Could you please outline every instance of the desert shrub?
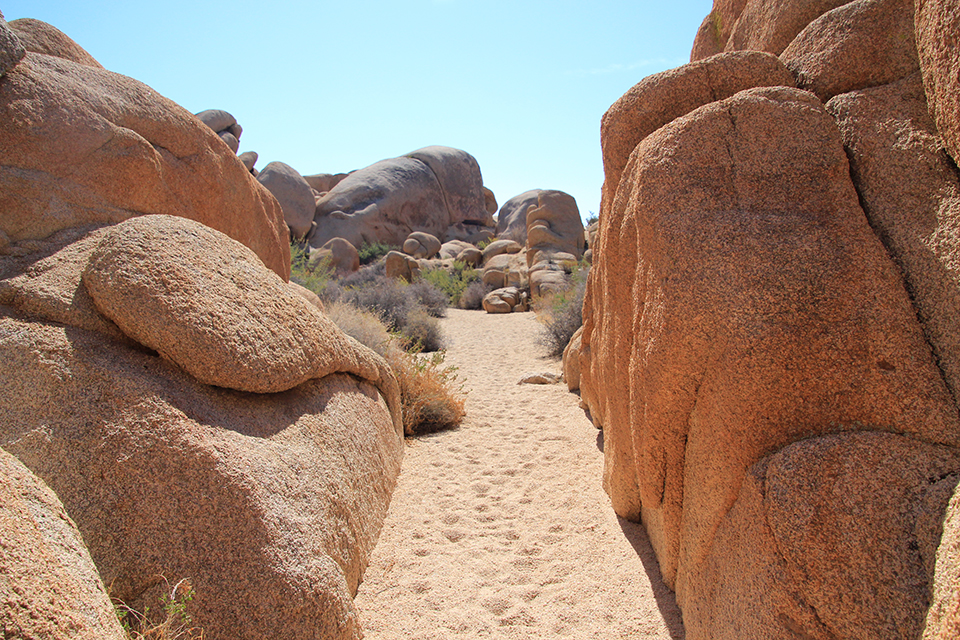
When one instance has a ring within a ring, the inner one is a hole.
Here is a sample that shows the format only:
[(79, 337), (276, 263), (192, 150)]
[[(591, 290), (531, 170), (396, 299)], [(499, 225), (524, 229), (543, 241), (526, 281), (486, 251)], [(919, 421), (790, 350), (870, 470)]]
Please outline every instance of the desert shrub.
[(454, 262), (452, 271), (440, 268), (436, 269), (428, 269), (421, 273), (421, 279), (430, 283), (446, 295), (449, 306), (459, 306), (460, 299), (463, 292), (472, 282), (480, 280), (480, 272), (461, 261)]
[(113, 599), (116, 615), (129, 640), (203, 640), (203, 630), (192, 626), (193, 619), (187, 610), (187, 605), (193, 600), (195, 592), (189, 580), (184, 578), (166, 592), (160, 595), (161, 612), (155, 616), (147, 606), (142, 613), (135, 610), (119, 600)]
[(543, 327), (538, 340), (551, 356), (560, 356), (575, 332), (582, 326), (582, 308), (589, 269), (588, 265), (573, 272), (571, 286), (565, 291), (544, 296), (535, 301), (533, 307)]
[(430, 316), (424, 309), (419, 307), (409, 310), (400, 329), (401, 336), (417, 351), (430, 352), (437, 352), (444, 348), (444, 340), (441, 327), (435, 318)]
[(385, 265), (382, 261), (370, 265), (362, 266), (359, 270), (340, 279), (340, 285), (344, 288), (357, 288), (376, 283), (379, 278), (385, 277)]
[(391, 333), (375, 313), (359, 309), (348, 303), (339, 303), (329, 306), (326, 313), (343, 331), (385, 358), (397, 377), (400, 386), (402, 417), (405, 433), (412, 435), (435, 431), (458, 426), (464, 415), (464, 393), (454, 367), (444, 366), (444, 353), (439, 351), (427, 356), (409, 352), (403, 349), (405, 340)]
[(456, 373), (456, 367), (444, 366), (444, 352), (437, 352), (428, 356), (422, 356), (406, 353), (399, 354), (397, 359), (403, 361), (390, 365), (401, 371), (397, 375), (400, 384), (405, 432), (414, 435), (434, 432), (459, 425), (465, 414), (465, 393)]
[(408, 293), (406, 284), (394, 279), (380, 276), (367, 283), (357, 286), (348, 286), (344, 290), (340, 300), (354, 305), (360, 308), (377, 314), (392, 331), (400, 331), (407, 316), (417, 303), (415, 299)]
[(468, 284), (460, 296), (459, 307), (463, 309), (474, 310), (482, 309), (482, 301), (486, 295), (495, 289), (494, 285), (485, 284), (480, 280), (476, 280)]
[(322, 298), (321, 292), (330, 285), (336, 283), (332, 266), (328, 260), (323, 260), (314, 265), (309, 264), (308, 252), (305, 246), (293, 244), (291, 248), (291, 273), (290, 280), (316, 293)]
[(358, 249), (359, 260), (361, 265), (367, 265), (375, 262), (392, 250), (397, 250), (400, 248), (379, 242), (372, 243), (364, 243)]
[(446, 311), (448, 304), (448, 296), (428, 279), (419, 279), (408, 286), (408, 292), (412, 295), (419, 305), (423, 307), (429, 315), (435, 318), (441, 318), (446, 316)]

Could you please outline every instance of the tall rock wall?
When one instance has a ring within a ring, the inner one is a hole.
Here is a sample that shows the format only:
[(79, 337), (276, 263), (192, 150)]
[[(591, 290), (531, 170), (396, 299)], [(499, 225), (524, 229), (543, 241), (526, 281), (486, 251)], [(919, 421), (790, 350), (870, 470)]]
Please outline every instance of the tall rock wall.
[[(693, 64), (650, 77), (631, 89), (605, 116), (602, 130), (606, 181), (579, 351), (581, 395), (604, 432), (604, 484), (619, 515), (645, 523), (666, 580), (677, 592), (689, 638), (793, 637), (824, 638), (920, 637), (942, 637), (956, 622), (956, 532), (944, 523), (960, 472), (960, 415), (957, 408), (960, 237), (956, 165), (949, 156), (951, 135), (930, 95), (939, 85), (927, 68), (950, 69), (950, 57), (934, 44), (953, 14), (942, 7), (932, 8), (914, 4), (889, 0), (795, 3), (717, 0), (694, 43)], [(743, 86), (700, 99), (698, 84), (679, 82), (731, 64), (730, 51), (779, 56), (789, 79), (740, 75)], [(630, 115), (687, 102), (691, 105), (656, 119)]]

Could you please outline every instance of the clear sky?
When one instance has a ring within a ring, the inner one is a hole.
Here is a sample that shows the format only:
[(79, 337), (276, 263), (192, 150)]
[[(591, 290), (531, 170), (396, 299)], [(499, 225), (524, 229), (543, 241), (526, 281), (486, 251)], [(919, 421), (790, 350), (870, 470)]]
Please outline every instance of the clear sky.
[(462, 148), (477, 157), (486, 184), (501, 203), (530, 188), (560, 189), (575, 196), (583, 218), (598, 210), (603, 176), (599, 137), (600, 117), (617, 98), (647, 75), (686, 63), (698, 26), (712, 7), (712, 0), (677, 0), (673, 2), (616, 1), (378, 0), (301, 1), (297, 0), (213, 2), (178, 0), (155, 2), (91, 0), (0, 0), (7, 21), (28, 16), (49, 22), (74, 39), (108, 69), (138, 79), (195, 113), (213, 107), (231, 112), (244, 129), (240, 150), (259, 152), (258, 169), (275, 160), (286, 162), (303, 174), (345, 172), (433, 144)]

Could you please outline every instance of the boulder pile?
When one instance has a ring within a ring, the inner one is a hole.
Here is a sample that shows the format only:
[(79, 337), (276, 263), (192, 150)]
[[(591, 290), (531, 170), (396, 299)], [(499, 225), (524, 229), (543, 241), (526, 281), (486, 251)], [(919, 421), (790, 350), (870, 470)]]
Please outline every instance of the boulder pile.
[(206, 638), (361, 638), (353, 599), (381, 527), (400, 468), (403, 449), (398, 382), (384, 360), (341, 332), (289, 279), (289, 235), (278, 200), (250, 172), (214, 128), (239, 138), (239, 126), (205, 123), (133, 79), (104, 70), (65, 36), (37, 21), (7, 25), (0, 19), (0, 407), (0, 557), (3, 597), (0, 626), (18, 638), (124, 637), (103, 587), (135, 609), (157, 611), (167, 581), (189, 578), (196, 595), (187, 609)]
[(567, 350), (565, 370), (578, 370), (581, 397), (604, 434), (604, 485), (619, 516), (644, 522), (667, 583), (675, 589), (689, 639), (761, 637), (846, 638), (893, 637), (953, 638), (960, 627), (957, 506), (960, 477), (960, 178), (957, 169), (955, 86), (960, 64), (944, 38), (956, 38), (959, 13), (954, 2), (883, 0), (798, 2), (716, 0), (695, 41), (691, 64), (646, 78), (623, 96), (604, 116), (601, 131), (606, 178), (579, 342)]

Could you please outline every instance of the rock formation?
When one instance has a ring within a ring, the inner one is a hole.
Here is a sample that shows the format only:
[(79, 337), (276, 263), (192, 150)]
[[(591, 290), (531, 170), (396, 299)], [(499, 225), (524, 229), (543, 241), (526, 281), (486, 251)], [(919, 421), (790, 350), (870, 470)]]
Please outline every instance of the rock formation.
[(285, 221), (290, 230), (291, 236), (295, 239), (302, 239), (310, 233), (313, 227), (313, 221), (316, 204), (312, 189), (306, 181), (293, 167), (281, 162), (274, 161), (270, 163), (259, 172), (256, 179), (274, 195), (281, 207)]
[[(0, 445), (30, 471), (18, 467), (3, 454), (3, 563), (17, 575), (16, 585), (2, 578), (4, 629), (24, 637), (120, 637), (100, 581), (134, 609), (156, 608), (164, 579), (189, 578), (197, 593), (188, 610), (207, 638), (359, 638), (362, 634), (352, 602), (390, 500), (403, 451), (398, 382), (384, 360), (338, 330), (306, 296), (288, 283), (290, 254), (287, 230), (277, 201), (204, 122), (136, 81), (69, 59), (23, 50), (15, 31), (0, 24), (0, 210)], [(27, 539), (32, 518), (43, 518), (40, 535)], [(84, 544), (100, 576), (84, 566)], [(31, 473), (57, 493), (62, 509)], [(71, 51), (57, 36), (58, 52)], [(29, 575), (31, 559), (43, 563)]]
[(201, 121), (214, 131), (229, 148), (236, 154), (239, 149), (239, 140), (242, 134), (242, 128), (231, 114), (222, 110), (206, 110), (195, 115), (201, 120)]
[(332, 237), (342, 237), (358, 247), (366, 243), (380, 242), (390, 245), (401, 245), (412, 231), (422, 231), (448, 241), (447, 230), (458, 224), (470, 224), (480, 227), (493, 227), (492, 217), (486, 209), (480, 169), (475, 159), (466, 152), (434, 145), (397, 158), (384, 160), (350, 174), (338, 183), (317, 202), (315, 220), (318, 228), (310, 240), (312, 246), (321, 246)]
[(43, 54), (68, 60), (84, 65), (99, 69), (103, 69), (102, 65), (72, 39), (55, 27), (42, 21), (28, 18), (23, 18), (12, 21), (9, 25), (14, 31), (27, 51)]
[(123, 640), (127, 638), (117, 619), (114, 609), (79, 532), (52, 491), (12, 455), (0, 449), (0, 530), (3, 534), (3, 543), (0, 547), (0, 627), (8, 638), (59, 640), (74, 639), (91, 640)]
[(222, 232), (252, 248), (267, 266), (285, 278), (289, 276), (289, 241), (281, 211), (274, 198), (259, 185), (233, 153), (197, 117), (133, 79), (59, 57), (29, 52), (4, 77), (0, 90), (0, 180), (0, 235), (12, 242), (44, 239), (58, 230), (95, 223), (114, 223), (145, 213), (162, 213), (194, 219)]
[(334, 274), (339, 277), (358, 271), (360, 266), (358, 250), (351, 244), (342, 238), (334, 238), (319, 248), (311, 248), (309, 254), (310, 265), (315, 268), (320, 262), (325, 261)]
[[(667, 582), (676, 589), (689, 638), (798, 637), (809, 638), (954, 637), (960, 618), (956, 588), (960, 583), (955, 511), (960, 462), (958, 326), (958, 172), (948, 155), (951, 124), (938, 121), (935, 75), (955, 62), (943, 41), (955, 11), (917, 2), (915, 50), (913, 4), (883, 0), (787, 3), (773, 0), (718, 0), (697, 37), (690, 65), (646, 79), (628, 92), (603, 119), (605, 179), (602, 208), (585, 302), (579, 356), (581, 396), (604, 435), (604, 484), (619, 515), (644, 522)], [(702, 91), (723, 76), (731, 89)], [(925, 59), (923, 38), (939, 43)]]

